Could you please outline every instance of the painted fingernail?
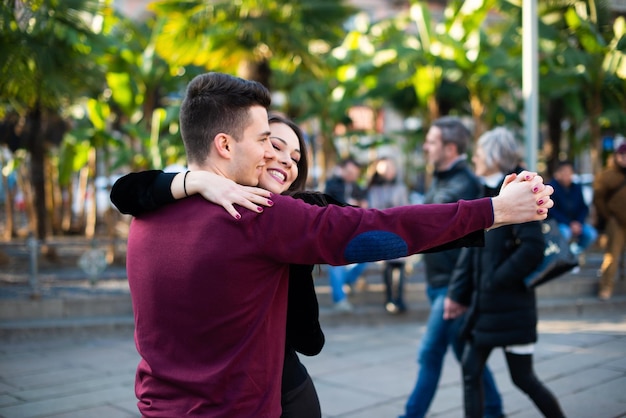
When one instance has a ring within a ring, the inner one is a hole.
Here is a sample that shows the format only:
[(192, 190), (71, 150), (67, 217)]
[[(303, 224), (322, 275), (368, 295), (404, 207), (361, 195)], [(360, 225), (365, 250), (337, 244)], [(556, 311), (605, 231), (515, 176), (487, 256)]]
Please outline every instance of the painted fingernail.
[(538, 202), (537, 200), (537, 204), (541, 206), (542, 204), (543, 206), (544, 202), (541, 198)]
[(538, 209), (537, 212), (538, 214), (543, 215), (544, 213), (544, 209)]
[(261, 207), (257, 207), (257, 211), (259, 212), (263, 212), (263, 208)]
[(530, 180), (531, 178), (531, 176), (530, 175), (526, 175), (525, 178), (526, 180)]
[(235, 216), (235, 217), (237, 220), (241, 219), (241, 215), (237, 213)]
[(537, 186), (536, 186), (532, 189), (533, 193), (537, 193), (539, 189), (538, 188)]
[(275, 203), (271, 200), (267, 200), (267, 204), (270, 206), (271, 206)]

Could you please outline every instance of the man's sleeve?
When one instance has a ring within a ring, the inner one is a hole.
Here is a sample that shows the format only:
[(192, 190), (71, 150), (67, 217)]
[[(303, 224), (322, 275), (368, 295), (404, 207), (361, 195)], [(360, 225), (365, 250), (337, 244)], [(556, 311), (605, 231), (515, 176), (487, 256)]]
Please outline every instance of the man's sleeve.
[[(338, 265), (398, 258), (426, 251), (464, 238), (479, 231), (479, 235), (472, 235), (471, 242), (485, 230), (493, 225), (493, 208), (491, 199), (486, 198), (447, 204), (414, 205), (397, 207), (384, 210), (365, 210), (349, 207), (341, 208), (333, 205), (323, 208), (308, 205), (300, 201), (277, 195), (272, 209), (260, 216), (262, 227), (266, 231), (281, 231), (280, 239), (273, 233), (256, 235), (260, 248), (270, 256), (281, 261), (300, 264), (325, 264)], [(289, 219), (294, 228), (284, 228), (285, 219)]]

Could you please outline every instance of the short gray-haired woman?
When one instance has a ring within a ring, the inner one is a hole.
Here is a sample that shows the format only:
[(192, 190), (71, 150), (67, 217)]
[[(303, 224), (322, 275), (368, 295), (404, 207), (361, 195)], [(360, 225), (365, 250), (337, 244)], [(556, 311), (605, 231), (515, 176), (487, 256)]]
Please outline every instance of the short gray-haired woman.
[[(545, 417), (564, 417), (558, 401), (536, 376), (533, 369), (533, 352), (537, 337), (537, 315), (535, 291), (526, 289), (523, 279), (537, 267), (543, 259), (544, 241), (539, 221), (495, 229), (486, 233), (484, 248), (464, 248), (452, 276), (443, 317), (456, 317), (467, 305), (469, 311), (461, 334), (467, 341), (462, 359), (465, 418), (479, 418), (483, 416), (482, 373), (491, 351), (497, 347), (503, 348), (512, 382), (521, 390), (528, 395)], [(497, 128), (483, 134), (479, 139), (473, 159), (476, 173), (482, 179), (486, 196), (496, 195), (506, 174), (520, 171), (518, 145), (512, 133), (504, 128)]]

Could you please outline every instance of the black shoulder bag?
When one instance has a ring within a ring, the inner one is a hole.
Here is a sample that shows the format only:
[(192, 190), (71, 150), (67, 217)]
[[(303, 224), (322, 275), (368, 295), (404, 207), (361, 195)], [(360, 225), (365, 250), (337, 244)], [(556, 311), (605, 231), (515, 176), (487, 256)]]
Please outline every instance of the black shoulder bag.
[(531, 289), (559, 277), (579, 265), (576, 257), (571, 251), (568, 243), (560, 232), (556, 219), (547, 219), (542, 222), (542, 230), (545, 242), (544, 259), (537, 269), (527, 276), (524, 280), (526, 287)]

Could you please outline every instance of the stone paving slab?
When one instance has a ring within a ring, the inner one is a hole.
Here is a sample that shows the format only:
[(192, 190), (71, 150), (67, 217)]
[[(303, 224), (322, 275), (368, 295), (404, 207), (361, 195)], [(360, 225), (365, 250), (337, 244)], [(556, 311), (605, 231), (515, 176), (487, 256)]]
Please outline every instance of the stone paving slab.
[[(108, 334), (47, 336), (13, 341), (0, 340), (0, 417), (9, 418), (41, 417), (46, 418), (74, 417), (119, 418), (138, 417), (133, 389), (135, 367), (138, 360), (130, 329)], [(320, 397), (324, 418), (393, 418), (402, 413), (404, 403), (413, 386), (417, 371), (416, 352), (425, 323), (416, 321), (373, 325), (357, 324), (338, 324), (324, 327), (327, 338), (326, 346), (319, 356), (301, 358), (314, 379)], [(558, 397), (568, 418), (609, 418), (626, 416), (626, 313), (609, 310), (603, 314), (579, 316), (542, 316), (539, 326), (540, 335), (535, 363), (536, 372), (544, 382)], [(452, 354), (447, 354), (441, 382), (428, 417), (460, 417), (462, 405), (460, 369)], [(494, 350), (489, 362), (503, 396), (507, 416), (516, 418), (537, 417), (538, 413), (530, 401), (511, 384), (501, 350)]]

